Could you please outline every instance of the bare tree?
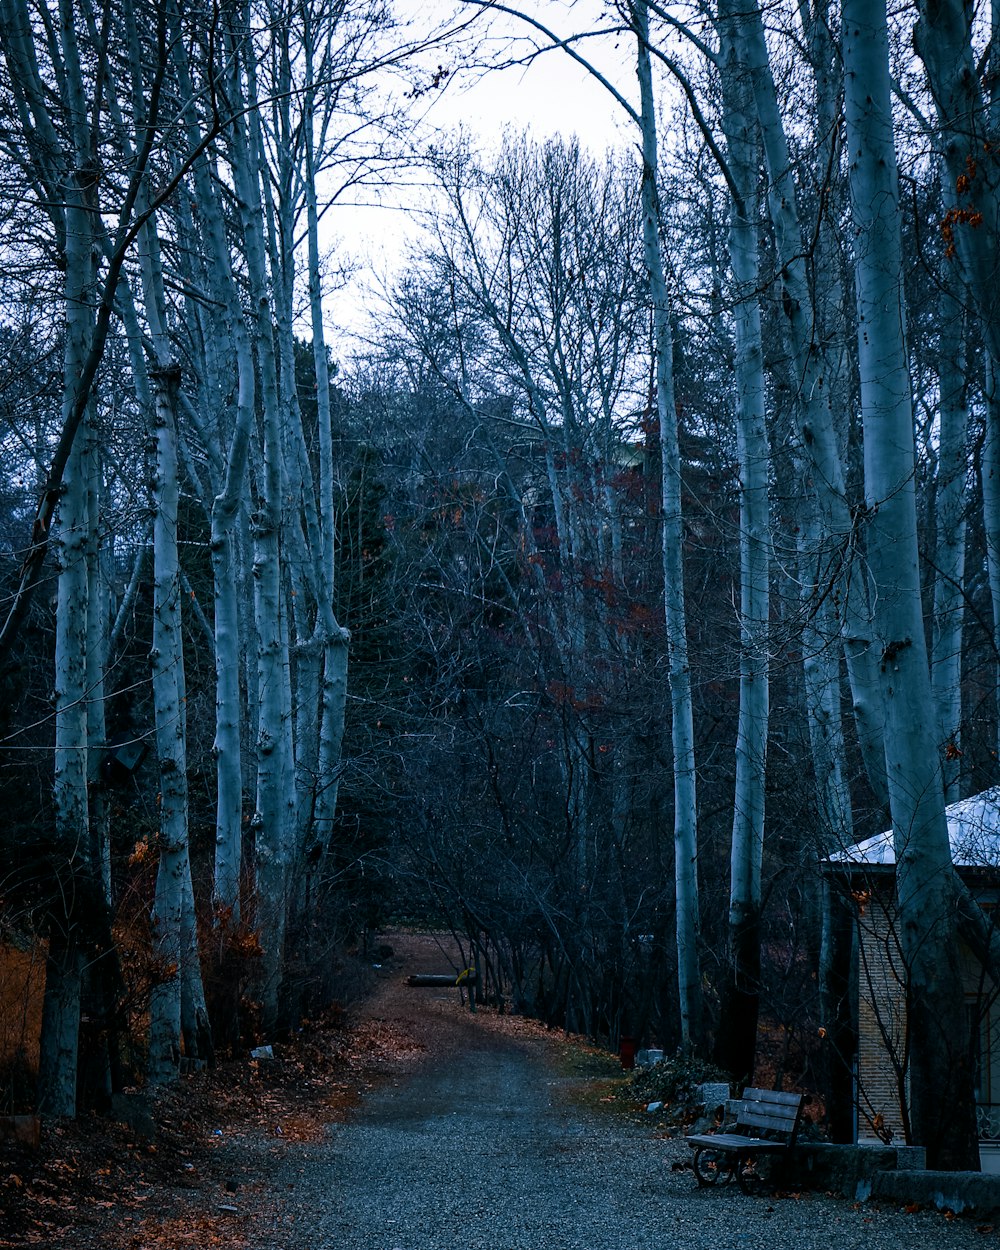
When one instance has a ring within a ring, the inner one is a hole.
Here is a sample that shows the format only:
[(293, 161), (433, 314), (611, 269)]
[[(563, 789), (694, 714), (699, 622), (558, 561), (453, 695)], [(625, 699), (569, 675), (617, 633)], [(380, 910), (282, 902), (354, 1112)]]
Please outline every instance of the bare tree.
[(957, 1168), (978, 1166), (969, 1039), (962, 1027), (964, 1004), (954, 916), (953, 876), (938, 755), (923, 620), (917, 546), (911, 399), (903, 304), (899, 196), (890, 99), (886, 15), (866, 3), (844, 0), (843, 15), (845, 93), (857, 293), (859, 366), (865, 438), (866, 546), (875, 607), (872, 621), (880, 649), (880, 684), (885, 716), (885, 747), (895, 850), (900, 942), (907, 965), (912, 1120), (915, 1137), (926, 1145), (931, 1165)]

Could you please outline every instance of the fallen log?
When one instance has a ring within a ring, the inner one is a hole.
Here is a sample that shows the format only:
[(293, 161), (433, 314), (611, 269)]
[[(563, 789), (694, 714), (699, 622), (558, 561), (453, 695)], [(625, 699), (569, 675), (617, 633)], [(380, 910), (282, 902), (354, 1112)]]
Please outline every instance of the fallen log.
[(476, 986), (476, 973), (464, 973), (432, 974), (428, 973), (408, 975), (406, 982), (408, 986), (428, 988), (453, 987), (463, 988)]

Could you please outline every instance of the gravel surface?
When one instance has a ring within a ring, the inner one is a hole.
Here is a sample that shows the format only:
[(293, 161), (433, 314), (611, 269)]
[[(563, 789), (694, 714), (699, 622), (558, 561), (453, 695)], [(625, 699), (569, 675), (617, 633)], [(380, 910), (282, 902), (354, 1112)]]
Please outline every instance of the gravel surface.
[(400, 990), (402, 976), (394, 975), (368, 1009), (373, 1018), (405, 1031), (421, 1045), (420, 1057), (396, 1068), (373, 1088), (349, 1123), (329, 1126), (321, 1142), (290, 1147), (277, 1141), (261, 1140), (255, 1166), (266, 1179), (252, 1227), (251, 1245), (266, 1250), (717, 1250), (890, 1250), (983, 1248), (1000, 1240), (993, 1227), (928, 1211), (913, 1213), (811, 1194), (777, 1199), (746, 1196), (733, 1186), (697, 1189), (685, 1144), (655, 1138), (650, 1129), (579, 1103), (580, 1078), (561, 1076), (554, 1061), (556, 1046), (544, 1036), (510, 1036), (482, 1015), (473, 1018), (457, 1005), (455, 991)]
[(999, 1240), (967, 1220), (947, 1220), (937, 1213), (906, 1214), (814, 1195), (791, 1199), (752, 1198), (729, 1186), (714, 1190), (697, 1189), (692, 1173), (670, 1169), (691, 1154), (684, 1144), (658, 1140), (639, 1125), (582, 1108), (571, 1096), (576, 1081), (555, 1075), (545, 1041), (510, 1041), (451, 1014), (450, 1005), (424, 1002), (428, 1011), (440, 1010), (448, 1025), (436, 1033), (446, 1047), (395, 1086), (375, 1091), (351, 1123), (330, 1128), (325, 1143), (288, 1154), (272, 1145), (272, 1182), (279, 1194), (256, 1244), (275, 1250), (661, 1250), (767, 1250), (820, 1248), (890, 1250), (982, 1248)]
[(822, 1194), (748, 1197), (733, 1186), (698, 1189), (685, 1143), (663, 1139), (638, 1108), (631, 1119), (607, 1095), (622, 1082), (611, 1058), (516, 1017), (463, 1011), (456, 991), (407, 989), (405, 973), (463, 966), (430, 936), (392, 935), (396, 953), (378, 973), (376, 992), (349, 1021), (318, 1021), (291, 1042), (275, 1043), (273, 1059), (230, 1063), (136, 1103), (156, 1120), (156, 1141), (96, 1116), (49, 1126), (40, 1152), (8, 1152), (0, 1169), (0, 1245), (61, 1250), (570, 1250), (800, 1250), (849, 1248), (955, 1250), (1000, 1245), (1000, 1233), (989, 1223), (886, 1203), (862, 1205)]
[(687, 1165), (689, 1152), (684, 1144), (655, 1138), (650, 1130), (612, 1113), (588, 1109), (572, 1096), (581, 1079), (561, 1077), (553, 1063), (553, 1045), (543, 1037), (513, 1038), (459, 1009), (454, 991), (392, 991), (388, 989), (369, 1009), (396, 1028), (402, 1026), (426, 1048), (419, 1060), (374, 1087), (350, 1122), (328, 1126), (323, 1141), (295, 1146), (261, 1139), (254, 1166), (266, 1180), (253, 1230), (253, 1250), (682, 1250), (809, 1250), (813, 1247), (948, 1250), (998, 1244), (994, 1228), (929, 1212), (910, 1213), (819, 1195), (771, 1199), (744, 1195), (733, 1186), (699, 1190)]

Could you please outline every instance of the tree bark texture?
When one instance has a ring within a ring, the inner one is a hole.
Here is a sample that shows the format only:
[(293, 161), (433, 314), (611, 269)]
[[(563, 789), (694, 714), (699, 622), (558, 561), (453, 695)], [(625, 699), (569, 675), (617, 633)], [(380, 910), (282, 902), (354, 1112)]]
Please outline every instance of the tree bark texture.
[[(95, 868), (88, 858), (91, 841), (88, 783), (89, 762), (87, 667), (89, 609), (88, 550), (89, 541), (88, 472), (84, 437), (76, 439), (65, 470), (56, 541), (58, 565), (55, 671), (56, 726), (54, 792), (55, 850), (62, 870), (88, 879)], [(54, 954), (50, 957), (39, 1070), (39, 1104), (53, 1114), (70, 1116), (76, 1113), (76, 1072), (83, 954), (78, 915), (72, 901), (77, 891), (63, 891), (69, 905), (64, 914), (52, 916)], [(92, 178), (83, 167), (70, 176), (66, 212), (65, 336), (63, 413), (65, 419), (76, 400), (78, 383), (91, 340), (92, 322), (89, 301), (93, 278), (93, 226), (89, 198)]]
[(962, 653), (965, 600), (966, 486), (968, 475), (966, 436), (968, 421), (963, 309), (957, 300), (947, 290), (941, 292), (939, 303), (939, 432), (935, 494), (935, 522), (936, 526), (931, 673), (937, 720), (937, 735), (945, 782), (945, 802), (950, 803), (960, 799), (962, 696)]
[(255, 70), (252, 55), (243, 67), (247, 84), (233, 82), (233, 93), (250, 107), (244, 122), (233, 125), (233, 172), (240, 203), (242, 234), (255, 324), (260, 388), (262, 459), (253, 534), (254, 624), (257, 642), (255, 686), (258, 716), (256, 753), (257, 793), (255, 816), (257, 921), (262, 945), (260, 992), (264, 1024), (268, 1029), (277, 1025), (287, 919), (290, 859), (295, 827), (289, 824), (289, 801), (294, 805), (294, 780), (291, 769), (291, 720), (289, 715), (287, 637), (283, 631), (284, 604), (281, 588), (281, 540), (284, 479), (282, 409), (274, 335), (274, 311), (269, 293), (261, 186), (259, 123), (253, 111), (257, 101)]
[[(740, 59), (748, 68), (761, 132), (768, 183), (767, 203), (774, 230), (782, 293), (782, 325), (789, 347), (795, 398), (794, 409), (801, 457), (809, 467), (807, 482), (816, 499), (822, 527), (821, 545), (817, 549), (816, 598), (831, 595), (838, 608), (859, 743), (869, 781), (876, 796), (885, 802), (886, 789), (881, 705), (877, 695), (877, 661), (870, 634), (865, 582), (855, 573), (855, 530), (847, 494), (843, 440), (834, 406), (844, 399), (840, 343), (826, 341), (822, 332), (826, 320), (839, 325), (835, 310), (842, 304), (839, 273), (828, 253), (830, 244), (821, 225), (815, 266), (816, 286), (810, 287), (806, 261), (810, 251), (798, 214), (794, 169), (781, 116), (759, 5), (750, 5), (733, 15)], [(821, 113), (828, 123), (821, 133), (824, 146), (836, 145), (830, 78), (832, 57), (821, 34), (812, 38), (818, 63), (814, 70)]]
[(156, 969), (150, 1004), (148, 1079), (153, 1085), (169, 1082), (178, 1075), (181, 1046), (181, 995), (186, 883), (190, 880), (187, 814), (186, 722), (183, 649), (181, 630), (181, 592), (177, 543), (177, 514), (179, 491), (177, 453), (176, 398), (181, 372), (176, 366), (162, 365), (152, 374), (155, 392), (155, 464), (153, 490), (154, 526), (154, 608), (151, 656), (157, 752), (160, 780), (158, 863), (152, 925)]
[(842, 11), (846, 112), (855, 257), (859, 364), (865, 447), (866, 527), (867, 553), (874, 598), (874, 631), (881, 653), (881, 688), (885, 719), (886, 764), (894, 838), (900, 942), (909, 980), (907, 1006), (911, 1051), (909, 1078), (911, 1120), (916, 1140), (926, 1147), (929, 1167), (978, 1169), (970, 1039), (966, 1019), (957, 939), (951, 863), (922, 612), (914, 492), (914, 437), (902, 293), (902, 263), (897, 175), (892, 123), (885, 9), (869, 0), (845, 0)]
[(740, 482), (740, 695), (736, 748), (736, 768), (731, 853), (729, 918), (730, 976), (718, 1032), (717, 1050), (736, 1079), (752, 1084), (760, 993), (760, 919), (769, 707), (769, 605), (770, 529), (768, 483), (770, 456), (765, 422), (763, 358), (759, 301), (757, 166), (757, 129), (751, 120), (752, 99), (749, 82), (740, 60), (740, 42), (733, 5), (720, 3), (719, 16), (724, 133), (726, 137), (732, 197), (729, 246), (735, 301), (735, 339), (737, 430)]
[(647, 4), (642, 0), (631, 7), (638, 43), (638, 73), (640, 92), (643, 169), (641, 189), (644, 259), (653, 312), (653, 350), (655, 370), (655, 398), (660, 438), (662, 482), (662, 548), (664, 583), (664, 607), (668, 648), (674, 776), (674, 825), (675, 915), (681, 1034), (684, 1045), (699, 1045), (702, 1033), (702, 992), (698, 945), (700, 925), (697, 871), (697, 804), (691, 676), (688, 652), (684, 579), (681, 468), (673, 374), (673, 340), (670, 324), (669, 295), (664, 277), (660, 240), (661, 217), (657, 190), (658, 149), (649, 44), (649, 20)]

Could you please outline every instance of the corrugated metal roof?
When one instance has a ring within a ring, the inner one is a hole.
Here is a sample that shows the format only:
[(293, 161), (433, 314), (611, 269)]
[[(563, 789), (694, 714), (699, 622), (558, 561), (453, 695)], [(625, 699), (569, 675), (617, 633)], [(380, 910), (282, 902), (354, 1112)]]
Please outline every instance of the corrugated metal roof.
[[(946, 811), (953, 863), (958, 867), (983, 867), (1000, 868), (1000, 786), (996, 786), (947, 806)], [(868, 838), (853, 846), (829, 856), (829, 863), (866, 866), (892, 866), (895, 862), (892, 830)]]

